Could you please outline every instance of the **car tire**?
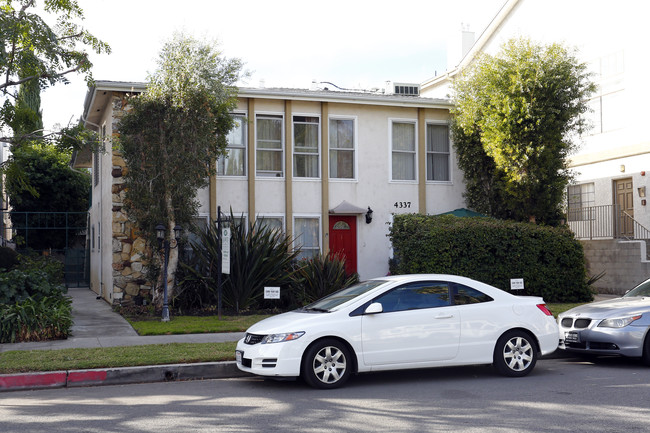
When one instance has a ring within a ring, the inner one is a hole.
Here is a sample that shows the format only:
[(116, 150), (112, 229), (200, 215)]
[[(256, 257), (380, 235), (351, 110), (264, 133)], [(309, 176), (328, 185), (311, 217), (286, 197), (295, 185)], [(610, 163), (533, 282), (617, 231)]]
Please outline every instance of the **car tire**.
[(323, 389), (332, 389), (342, 386), (350, 377), (353, 366), (352, 357), (350, 351), (345, 344), (335, 339), (329, 338), (318, 341), (307, 349), (304, 355), (302, 365), (302, 377), (304, 381), (313, 387)]
[(505, 333), (498, 340), (495, 347), (493, 357), (493, 365), (497, 372), (504, 376), (513, 377), (521, 377), (530, 373), (536, 364), (538, 353), (536, 344), (530, 334), (519, 330), (513, 330)]

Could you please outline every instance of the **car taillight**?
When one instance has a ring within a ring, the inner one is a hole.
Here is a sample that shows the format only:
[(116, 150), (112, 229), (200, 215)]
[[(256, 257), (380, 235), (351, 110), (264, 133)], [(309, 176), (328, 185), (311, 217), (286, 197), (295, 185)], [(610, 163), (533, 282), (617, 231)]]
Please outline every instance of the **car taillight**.
[(545, 304), (537, 304), (537, 306), (544, 314), (548, 316), (552, 316), (552, 312), (547, 308)]

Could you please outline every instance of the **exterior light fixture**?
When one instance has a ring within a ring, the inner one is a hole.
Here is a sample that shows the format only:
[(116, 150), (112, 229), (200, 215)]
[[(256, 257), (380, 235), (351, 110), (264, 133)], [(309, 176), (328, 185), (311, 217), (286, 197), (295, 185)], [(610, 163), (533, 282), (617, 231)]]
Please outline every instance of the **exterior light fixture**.
[(365, 215), (365, 219), (367, 224), (369, 224), (373, 221), (372, 220), (373, 211), (369, 206), (368, 209)]

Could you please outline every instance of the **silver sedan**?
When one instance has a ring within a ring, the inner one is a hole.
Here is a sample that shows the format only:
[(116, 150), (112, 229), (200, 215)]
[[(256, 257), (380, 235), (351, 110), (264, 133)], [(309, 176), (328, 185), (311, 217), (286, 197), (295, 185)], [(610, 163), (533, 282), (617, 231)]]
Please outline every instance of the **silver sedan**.
[(627, 357), (641, 357), (644, 363), (650, 365), (650, 287), (650, 278), (627, 293), (623, 297), (584, 305), (568, 310), (558, 316), (560, 348), (572, 352), (599, 355), (619, 355)]

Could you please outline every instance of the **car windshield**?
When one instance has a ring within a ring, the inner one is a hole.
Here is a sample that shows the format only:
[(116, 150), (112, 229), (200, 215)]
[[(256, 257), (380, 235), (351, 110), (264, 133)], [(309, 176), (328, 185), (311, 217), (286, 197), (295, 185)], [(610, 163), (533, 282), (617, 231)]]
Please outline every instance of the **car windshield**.
[(624, 295), (624, 297), (646, 297), (650, 296), (650, 279), (648, 279)]
[(329, 311), (365, 293), (386, 282), (383, 280), (371, 280), (356, 284), (347, 288), (335, 292), (315, 302), (304, 307), (305, 310), (316, 311)]

